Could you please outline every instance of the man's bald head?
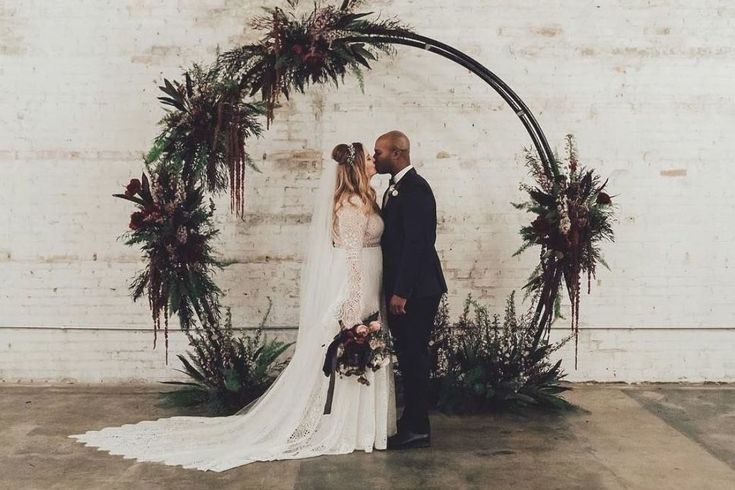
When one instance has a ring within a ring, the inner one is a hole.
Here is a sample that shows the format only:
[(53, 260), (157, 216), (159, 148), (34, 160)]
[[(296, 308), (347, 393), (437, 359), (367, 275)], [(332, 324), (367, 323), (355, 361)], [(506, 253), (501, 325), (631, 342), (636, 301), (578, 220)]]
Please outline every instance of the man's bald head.
[(410, 142), (407, 136), (402, 132), (394, 130), (381, 135), (377, 140), (384, 140), (390, 145), (392, 150), (405, 151), (408, 155), (410, 152)]
[(410, 139), (401, 131), (394, 130), (381, 135), (377, 140), (375, 144), (375, 150), (374, 159), (378, 173), (389, 173), (394, 174), (410, 164)]

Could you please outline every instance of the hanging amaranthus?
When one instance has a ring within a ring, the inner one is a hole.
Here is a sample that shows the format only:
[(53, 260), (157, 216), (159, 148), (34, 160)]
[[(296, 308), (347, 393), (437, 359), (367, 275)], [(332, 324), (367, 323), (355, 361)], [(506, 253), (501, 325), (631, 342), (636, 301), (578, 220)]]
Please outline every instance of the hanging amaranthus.
[(158, 158), (176, 171), (180, 172), (183, 180), (189, 182), (205, 181), (210, 191), (219, 192), (228, 187), (232, 198), (231, 210), (241, 217), (244, 212), (244, 200), (245, 168), (256, 168), (245, 149), (245, 142), (248, 137), (261, 135), (262, 129), (258, 119), (264, 112), (262, 104), (245, 103), (246, 94), (241, 84), (225, 76), (223, 66), (216, 64), (206, 71), (197, 65), (185, 75), (185, 84), (165, 80), (160, 89), (167, 95), (159, 98), (163, 104), (175, 108), (161, 121), (166, 127), (157, 140), (161, 148)]

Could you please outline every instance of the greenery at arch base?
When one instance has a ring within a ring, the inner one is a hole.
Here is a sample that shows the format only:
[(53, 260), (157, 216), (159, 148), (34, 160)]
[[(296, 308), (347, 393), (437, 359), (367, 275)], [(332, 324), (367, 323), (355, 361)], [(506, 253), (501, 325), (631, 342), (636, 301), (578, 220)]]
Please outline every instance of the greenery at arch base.
[[(394, 55), (394, 44), (410, 44), (413, 31), (395, 19), (370, 19), (371, 12), (356, 12), (360, 0), (344, 0), (339, 6), (318, 4), (302, 13), (297, 0), (288, 0), (284, 8), (265, 9), (265, 14), (252, 20), (251, 27), (262, 34), (260, 41), (220, 53), (210, 66), (192, 65), (179, 81), (164, 80), (159, 99), (167, 111), (159, 123), (161, 130), (145, 158), (142, 178), (132, 180), (118, 197), (135, 203), (125, 244), (140, 247), (146, 265), (129, 285), (134, 301), (146, 295), (152, 314), (155, 346), (162, 329), (168, 353), (168, 319), (176, 314), (180, 329), (187, 334), (194, 351), (181, 359), (192, 380), (189, 389), (215, 393), (250, 389), (233, 378), (234, 337), (221, 312), (222, 292), (213, 279), (217, 270), (225, 266), (210, 244), (219, 231), (214, 224), (213, 195), (229, 192), (231, 212), (244, 216), (243, 190), (248, 169), (257, 170), (248, 153), (247, 140), (262, 135), (277, 114), (279, 101), (312, 85), (332, 83), (338, 87), (348, 74), (356, 77), (363, 86), (363, 74), (380, 55)], [(605, 265), (599, 250), (600, 241), (612, 240), (613, 205), (598, 174), (580, 164), (572, 136), (567, 136), (564, 160), (525, 149), (526, 162), (533, 184), (521, 184), (529, 199), (513, 206), (531, 213), (534, 219), (520, 230), (523, 243), (517, 254), (532, 246), (540, 246), (540, 261), (523, 288), (532, 299), (529, 313), (517, 316), (510, 298), (503, 322), (493, 321), (484, 307), (470, 301), (461, 321), (451, 325), (444, 319), (435, 345), (435, 377), (442, 377), (446, 392), (473, 403), (463, 405), (479, 408), (497, 402), (553, 405), (560, 400), (561, 364), (548, 365), (548, 355), (561, 345), (549, 345), (550, 324), (558, 317), (563, 282), (571, 304), (571, 328), (575, 343), (575, 366), (581, 279), (586, 273), (589, 285), (599, 263)], [(267, 356), (258, 368), (261, 384), (273, 379), (277, 356)], [(499, 352), (498, 334), (505, 330), (507, 351)], [(270, 344), (271, 352), (282, 352), (283, 343)], [(470, 321), (469, 305), (475, 305), (474, 321)], [(246, 370), (257, 369), (251, 357)]]

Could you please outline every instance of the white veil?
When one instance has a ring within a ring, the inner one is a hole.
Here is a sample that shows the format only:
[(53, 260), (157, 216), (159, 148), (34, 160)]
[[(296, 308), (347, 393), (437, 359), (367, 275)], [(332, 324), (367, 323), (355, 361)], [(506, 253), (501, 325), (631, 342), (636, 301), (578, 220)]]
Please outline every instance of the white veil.
[[(280, 378), (287, 377), (292, 374), (316, 371), (321, 375), (321, 365), (326, 348), (324, 347), (325, 329), (337, 333), (340, 310), (346, 291), (347, 274), (344, 263), (335, 259), (335, 249), (333, 245), (333, 201), (336, 189), (337, 165), (330, 161), (324, 166), (318, 187), (315, 191), (312, 216), (302, 264), (299, 285), (299, 321), (295, 352), (286, 369), (295, 373), (282, 373), (279, 379), (261, 397), (237, 412), (238, 415), (250, 412), (267, 400), (273, 390), (278, 389), (283, 382)], [(302, 379), (296, 386), (302, 385), (307, 379)], [(314, 356), (318, 352), (322, 357)]]
[(321, 325), (328, 328), (333, 326), (336, 334), (338, 327), (337, 323), (346, 288), (347, 276), (345, 264), (335, 258), (335, 250), (333, 243), (334, 199), (337, 182), (337, 164), (330, 160), (323, 169), (319, 187), (316, 192), (311, 224), (300, 277), (300, 308), (297, 344), (307, 341), (306, 336), (310, 336), (312, 329), (321, 322), (334, 320), (333, 325)]

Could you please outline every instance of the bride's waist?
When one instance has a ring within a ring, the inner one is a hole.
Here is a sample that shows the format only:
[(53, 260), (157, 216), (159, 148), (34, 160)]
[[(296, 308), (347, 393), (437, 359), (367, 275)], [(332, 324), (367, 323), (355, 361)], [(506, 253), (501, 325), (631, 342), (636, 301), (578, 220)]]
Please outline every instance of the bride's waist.
[[(379, 242), (375, 244), (366, 244), (362, 246), (361, 250), (368, 252), (377, 252), (381, 251), (381, 247)], [(342, 252), (346, 252), (353, 249), (348, 249), (337, 244), (332, 247), (337, 251)]]

